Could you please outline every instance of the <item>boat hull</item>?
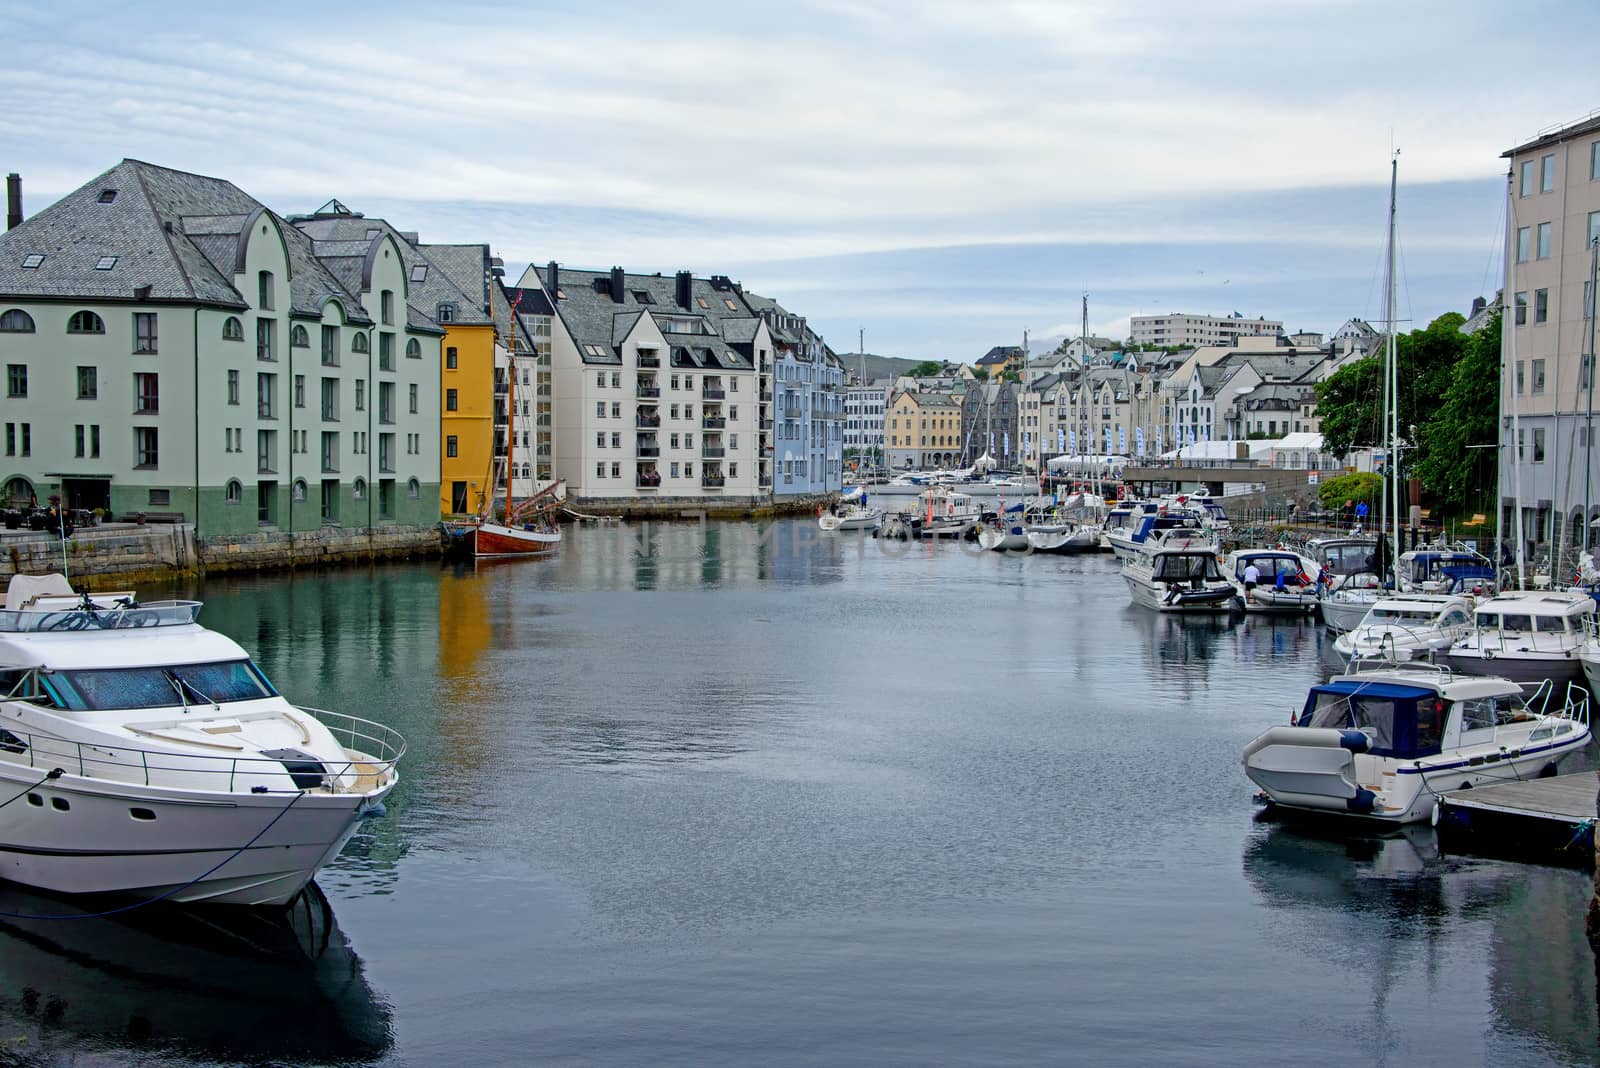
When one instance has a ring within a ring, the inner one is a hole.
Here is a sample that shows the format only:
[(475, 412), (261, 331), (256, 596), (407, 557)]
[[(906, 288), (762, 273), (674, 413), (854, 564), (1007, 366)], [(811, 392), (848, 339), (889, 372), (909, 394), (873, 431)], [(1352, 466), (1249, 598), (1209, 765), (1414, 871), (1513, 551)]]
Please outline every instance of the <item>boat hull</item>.
[(1098, 531), (1087, 529), (1079, 529), (1058, 532), (1050, 531), (1030, 531), (1027, 536), (1028, 544), (1032, 551), (1039, 553), (1062, 554), (1097, 552), (1101, 551), (1101, 539)]
[[(393, 786), (361, 794), (284, 793), (248, 794), (166, 790), (64, 775), (29, 790), (43, 803), (20, 800), (0, 811), (0, 877), (24, 885), (67, 894), (119, 894), (176, 901), (271, 906), (286, 904), (343, 848), (365, 814), (372, 811)], [(0, 789), (21, 790), (43, 777), (34, 767), (0, 768)]]
[(1026, 551), (1029, 547), (1029, 537), (1019, 528), (998, 529), (993, 527), (983, 527), (978, 534), (978, 542), (983, 549), (994, 551)]
[(1584, 684), (1586, 679), (1582, 660), (1575, 650), (1566, 656), (1555, 655), (1542, 657), (1520, 656), (1514, 653), (1500, 653), (1485, 657), (1480, 651), (1452, 648), (1449, 653), (1439, 655), (1447, 661), (1451, 669), (1460, 673), (1502, 677), (1518, 683), (1529, 692), (1548, 678), (1559, 694), (1570, 683)]
[(494, 557), (537, 556), (553, 552), (560, 544), (562, 534), (558, 531), (541, 531), (510, 527), (494, 523), (481, 523), (472, 533), (472, 552), (478, 558)]
[(1378, 599), (1376, 590), (1370, 599), (1351, 600), (1328, 597), (1322, 599), (1318, 604), (1324, 625), (1340, 634), (1356, 629), (1364, 619)]
[(1124, 574), (1133, 604), (1166, 613), (1194, 614), (1224, 614), (1237, 611), (1237, 596), (1231, 586), (1225, 583), (1206, 586), (1198, 590), (1176, 590), (1165, 584), (1154, 584), (1137, 576)]

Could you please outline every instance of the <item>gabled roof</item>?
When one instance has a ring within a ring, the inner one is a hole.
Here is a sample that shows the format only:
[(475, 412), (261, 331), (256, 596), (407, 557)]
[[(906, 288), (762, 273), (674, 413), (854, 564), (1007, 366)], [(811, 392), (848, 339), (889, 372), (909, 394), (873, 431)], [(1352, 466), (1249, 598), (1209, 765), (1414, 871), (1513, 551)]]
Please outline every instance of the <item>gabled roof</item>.
[[(315, 253), (331, 265), (347, 289), (361, 293), (368, 255), (374, 243), (386, 236), (392, 237), (400, 252), (407, 283), (408, 325), (432, 327), (440, 304), (454, 305), (454, 323), (475, 326), (492, 324), (481, 277), (464, 289), (441, 264), (413, 240), (415, 236), (398, 230), (385, 220), (350, 214), (321, 213), (310, 216), (295, 216), (294, 226), (311, 239)], [(439, 246), (447, 251), (470, 247), (486, 251), (486, 246)], [(466, 273), (463, 263), (458, 261), (453, 266)]]

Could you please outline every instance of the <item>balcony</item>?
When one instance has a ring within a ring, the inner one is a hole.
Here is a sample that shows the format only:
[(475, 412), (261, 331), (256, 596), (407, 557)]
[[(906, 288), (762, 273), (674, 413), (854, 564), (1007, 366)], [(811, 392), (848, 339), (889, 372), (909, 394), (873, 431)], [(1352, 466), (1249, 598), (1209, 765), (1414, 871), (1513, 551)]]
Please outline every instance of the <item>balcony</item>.
[(701, 454), (703, 458), (712, 459), (720, 459), (724, 457), (726, 453), (725, 447), (719, 446), (703, 445)]
[(661, 390), (659, 386), (654, 386), (639, 384), (636, 388), (636, 397), (643, 399), (655, 399), (659, 398), (661, 394)]
[(759, 451), (764, 455), (769, 457), (773, 455), (774, 447), (770, 442), (763, 442)]
[(660, 445), (652, 443), (650, 444), (640, 443), (636, 448), (636, 455), (641, 458), (654, 458), (660, 456)]
[(721, 400), (726, 397), (726, 393), (724, 389), (707, 385), (702, 388), (702, 395), (703, 399), (710, 400)]
[(769, 418), (764, 418), (759, 421), (759, 430), (770, 432), (773, 428), (773, 420)]
[(637, 355), (637, 366), (640, 368), (660, 368), (660, 359), (659, 355), (653, 352), (648, 352), (640, 351)]
[(760, 402), (764, 404), (769, 404), (772, 402), (773, 396), (770, 390), (765, 390), (760, 393), (759, 398)]
[(726, 418), (719, 416), (705, 415), (702, 420), (702, 427), (709, 430), (719, 430), (725, 428), (726, 424)]
[(648, 414), (642, 411), (636, 414), (636, 426), (643, 428), (658, 428), (661, 424), (661, 419), (659, 414)]
[(771, 488), (772, 484), (772, 477), (768, 474), (763, 474), (758, 477), (758, 487), (763, 488)]
[(661, 477), (659, 473), (652, 471), (641, 471), (636, 474), (636, 487), (646, 489), (654, 489), (659, 488), (661, 481)]
[(772, 365), (770, 361), (763, 360), (758, 367), (761, 374), (770, 374), (772, 370)]
[(721, 475), (703, 475), (701, 480), (703, 487), (710, 488), (723, 488), (725, 484), (725, 478)]

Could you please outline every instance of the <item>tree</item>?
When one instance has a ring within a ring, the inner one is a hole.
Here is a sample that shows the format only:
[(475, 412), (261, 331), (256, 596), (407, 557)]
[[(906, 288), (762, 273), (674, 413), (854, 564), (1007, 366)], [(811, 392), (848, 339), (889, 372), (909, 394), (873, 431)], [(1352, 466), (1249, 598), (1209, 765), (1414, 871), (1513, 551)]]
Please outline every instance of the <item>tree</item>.
[(989, 370), (985, 367), (974, 367), (973, 372), (974, 378), (979, 381), (986, 381), (989, 376)]
[(1435, 415), (1420, 428), (1419, 455), (1412, 470), (1446, 510), (1455, 514), (1492, 513), (1497, 471), (1497, 417), (1500, 370), (1501, 324), (1499, 316), (1494, 316), (1485, 327), (1468, 337), (1463, 356), (1455, 363)]
[[(1445, 313), (1423, 329), (1396, 337), (1396, 399), (1401, 438), (1406, 439), (1413, 452), (1408, 456), (1409, 463), (1421, 463), (1427, 447), (1412, 438), (1434, 414), (1450, 383), (1456, 365), (1466, 350), (1468, 337), (1459, 331), (1465, 319), (1457, 313)], [(1341, 457), (1356, 448), (1377, 447), (1387, 443), (1383, 425), (1383, 359), (1379, 354), (1350, 363), (1317, 385), (1318, 414), (1327, 451)]]
[(914, 365), (906, 374), (913, 378), (936, 377), (941, 374), (942, 366), (938, 361), (928, 360)]
[(1317, 412), (1326, 451), (1335, 456), (1344, 456), (1358, 448), (1375, 446), (1380, 440), (1380, 420), (1382, 383), (1380, 358), (1367, 357), (1347, 364), (1332, 375), (1316, 384)]
[(1322, 481), (1318, 488), (1318, 498), (1324, 508), (1331, 510), (1341, 510), (1346, 503), (1367, 503), (1370, 507), (1377, 503), (1383, 484), (1382, 476), (1372, 473), (1363, 472), (1337, 476)]

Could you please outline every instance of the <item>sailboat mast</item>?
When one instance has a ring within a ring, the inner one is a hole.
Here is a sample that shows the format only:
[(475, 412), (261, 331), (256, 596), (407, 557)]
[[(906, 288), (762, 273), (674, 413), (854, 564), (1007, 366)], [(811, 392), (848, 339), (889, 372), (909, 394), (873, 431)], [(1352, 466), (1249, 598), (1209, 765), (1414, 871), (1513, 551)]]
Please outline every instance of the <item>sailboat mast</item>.
[(1395, 325), (1396, 308), (1395, 247), (1396, 242), (1397, 186), (1398, 150), (1391, 162), (1391, 191), (1388, 234), (1388, 290), (1386, 295), (1387, 311), (1387, 389), (1389, 397), (1389, 453), (1387, 463), (1387, 473), (1392, 486), (1391, 494), (1393, 503), (1390, 564), (1396, 575), (1397, 585), (1400, 549), (1400, 485), (1397, 351)]
[(1583, 551), (1588, 553), (1590, 546), (1590, 525), (1593, 505), (1592, 490), (1592, 460), (1595, 446), (1594, 433), (1595, 327), (1595, 308), (1597, 285), (1600, 280), (1600, 237), (1590, 242), (1591, 266), (1586, 305), (1584, 314), (1589, 325), (1585, 337), (1587, 351), (1583, 358), (1584, 378), (1587, 389), (1586, 405), (1585, 460), (1585, 506), (1583, 516)]
[(1518, 306), (1515, 288), (1515, 275), (1517, 252), (1510, 243), (1517, 231), (1516, 204), (1512, 186), (1514, 171), (1508, 177), (1507, 187), (1509, 228), (1507, 252), (1510, 263), (1507, 288), (1512, 310), (1512, 322), (1507, 330), (1503, 321), (1503, 335), (1507, 340), (1503, 348), (1507, 354), (1502, 379), (1503, 390), (1509, 384), (1510, 395), (1512, 440), (1510, 444), (1513, 470), (1513, 495), (1514, 499), (1513, 532), (1516, 542), (1514, 552), (1518, 588), (1526, 588), (1524, 557), (1525, 535), (1522, 501), (1522, 447), (1520, 421), (1520, 399), (1516, 373), (1518, 369), (1516, 350), (1518, 316), (1526, 313)]
[(512, 488), (514, 467), (513, 462), (515, 434), (514, 430), (516, 370), (515, 357), (516, 318), (521, 296), (520, 290), (511, 307), (507, 343), (508, 390), (505, 470), (506, 488), (505, 511), (505, 524), (509, 527), (513, 522), (512, 508), (513, 492)]

